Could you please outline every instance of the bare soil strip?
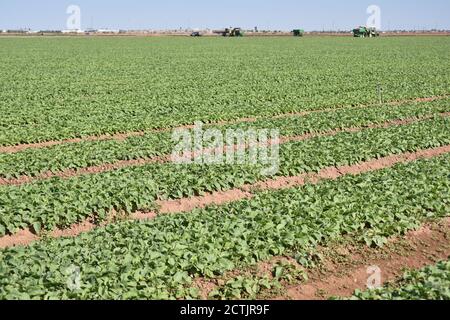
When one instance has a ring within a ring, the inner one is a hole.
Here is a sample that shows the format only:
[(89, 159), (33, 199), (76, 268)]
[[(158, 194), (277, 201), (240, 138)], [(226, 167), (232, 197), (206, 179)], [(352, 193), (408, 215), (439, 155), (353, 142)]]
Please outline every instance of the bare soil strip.
[[(305, 269), (295, 259), (285, 256), (278, 256), (259, 263), (255, 266), (247, 269), (237, 269), (215, 279), (198, 278), (193, 282), (199, 290), (202, 298), (206, 300), (212, 291), (224, 285), (227, 281), (240, 276), (266, 278), (274, 280), (273, 271), (279, 262), (291, 265), (293, 269), (289, 272), (293, 281), (281, 281), (282, 288), (275, 291), (260, 292), (259, 298), (264, 299), (268, 298), (278, 300), (320, 300), (335, 297), (349, 298), (357, 290), (366, 290), (369, 278), (374, 273), (370, 272), (369, 267), (380, 268), (381, 286), (398, 279), (402, 276), (405, 269), (419, 269), (450, 257), (450, 218), (446, 218), (432, 223), (425, 223), (419, 230), (409, 232), (404, 236), (391, 238), (388, 244), (382, 248), (371, 248), (359, 243), (355, 243), (350, 239), (346, 239), (343, 244), (331, 244), (326, 247), (318, 247), (317, 254), (322, 258), (313, 269)], [(295, 272), (308, 275), (306, 281), (300, 277), (296, 276)]]
[[(310, 173), (292, 177), (281, 177), (263, 182), (259, 182), (252, 185), (247, 185), (241, 188), (220, 192), (211, 193), (201, 196), (176, 200), (158, 201), (157, 203), (160, 209), (156, 212), (137, 211), (131, 215), (131, 219), (136, 220), (146, 220), (153, 219), (161, 214), (183, 213), (187, 213), (195, 209), (202, 208), (212, 205), (221, 205), (253, 197), (255, 191), (268, 190), (277, 190), (301, 186), (309, 183), (314, 184), (322, 180), (334, 180), (342, 176), (350, 174), (355, 175), (391, 167), (397, 164), (411, 162), (420, 159), (428, 159), (442, 155), (450, 152), (450, 144), (442, 147), (422, 150), (416, 152), (390, 156), (365, 162), (350, 166), (334, 167), (325, 168), (318, 173)], [(22, 230), (15, 234), (5, 236), (0, 239), (0, 249), (16, 246), (21, 246), (28, 245), (41, 239), (30, 230)], [(51, 238), (66, 237), (75, 237), (85, 232), (89, 232), (97, 227), (87, 219), (85, 222), (75, 225), (70, 228), (63, 230), (55, 230), (46, 235)]]
[(402, 239), (393, 239), (389, 245), (382, 249), (376, 249), (353, 246), (337, 248), (333, 248), (334, 254), (327, 248), (328, 254), (323, 270), (309, 270), (309, 280), (303, 284), (286, 288), (285, 294), (277, 299), (311, 300), (326, 299), (334, 297), (351, 297), (355, 290), (367, 290), (367, 285), (369, 278), (373, 273), (367, 271), (369, 267), (380, 268), (382, 285), (392, 282), (402, 277), (405, 269), (419, 269), (450, 258), (450, 217), (437, 224), (426, 224), (419, 231), (410, 232)]
[[(317, 173), (308, 173), (291, 177), (280, 177), (262, 182), (244, 186), (242, 188), (221, 192), (217, 192), (203, 196), (174, 200), (158, 201), (158, 206), (160, 207), (159, 214), (168, 214), (193, 211), (193, 209), (206, 207), (210, 205), (222, 205), (231, 202), (251, 198), (255, 191), (274, 190), (286, 189), (301, 186), (307, 184), (316, 184), (323, 180), (335, 180), (345, 175), (357, 175), (368, 172), (389, 168), (400, 163), (406, 163), (421, 159), (428, 159), (442, 155), (450, 152), (450, 144), (442, 147), (422, 150), (415, 152), (389, 156), (349, 166), (335, 167), (330, 167), (323, 169)], [(138, 215), (145, 218), (145, 214)]]
[[(36, 149), (50, 147), (57, 145), (64, 144), (85, 142), (94, 141), (99, 141), (112, 140), (123, 141), (131, 137), (138, 136), (142, 136), (147, 133), (156, 132), (165, 132), (180, 129), (192, 129), (195, 125), (185, 125), (172, 128), (167, 128), (129, 132), (113, 134), (108, 134), (78, 138), (67, 139), (25, 144), (21, 144), (10, 146), (0, 146), (0, 153), (17, 153), (29, 149)], [(222, 121), (206, 124), (208, 126), (218, 125), (221, 126), (242, 123), (250, 123), (262, 119), (276, 119), (297, 116), (304, 116), (312, 113), (325, 112), (330, 112), (342, 109), (348, 108), (351, 106), (346, 106), (342, 107), (321, 109), (301, 112), (296, 112), (283, 114), (270, 117), (263, 116), (259, 117), (241, 118), (234, 120), (226, 121)], [(407, 99), (391, 101), (386, 103), (387, 105), (396, 106), (410, 102), (429, 102), (448, 98), (450, 95), (443, 95), (424, 98)], [(353, 107), (360, 108), (375, 106), (380, 104), (366, 104)]]
[[(0, 186), (17, 186), (38, 181), (45, 180), (57, 177), (64, 179), (68, 179), (82, 175), (97, 174), (105, 172), (112, 171), (127, 167), (143, 166), (148, 164), (157, 163), (167, 163), (173, 161), (170, 154), (165, 156), (130, 160), (122, 160), (114, 163), (77, 169), (69, 169), (57, 172), (49, 171), (43, 173), (36, 176), (31, 176), (23, 175), (17, 178), (6, 179), (0, 177)], [(342, 129), (335, 129), (319, 133), (310, 133), (297, 136), (291, 136), (281, 137), (278, 141), (271, 140), (267, 142), (267, 145), (282, 144), (303, 141), (318, 137), (333, 136), (343, 132), (353, 133), (369, 129), (380, 129), (400, 125), (405, 125), (433, 118), (434, 116), (426, 116), (418, 118), (412, 118), (388, 121), (382, 124), (370, 125), (363, 127), (353, 127)], [(199, 151), (186, 154), (186, 157), (192, 159), (199, 154), (219, 152), (223, 150), (208, 149), (204, 149)], [(249, 145), (235, 145), (230, 148), (236, 150), (244, 147), (248, 149)], [(442, 117), (450, 117), (450, 112), (438, 114)], [(224, 150), (226, 153), (230, 147), (225, 147)]]
[(68, 179), (79, 176), (83, 175), (96, 174), (104, 172), (112, 171), (127, 167), (142, 166), (147, 164), (156, 163), (165, 163), (171, 160), (169, 155), (164, 157), (157, 157), (145, 159), (125, 160), (118, 161), (114, 163), (77, 169), (69, 169), (62, 171), (58, 172), (48, 171), (38, 175), (34, 177), (25, 175), (23, 175), (17, 178), (6, 179), (4, 178), (0, 178), (0, 186), (14, 185), (17, 186), (38, 181), (45, 180), (57, 177), (64, 179)]

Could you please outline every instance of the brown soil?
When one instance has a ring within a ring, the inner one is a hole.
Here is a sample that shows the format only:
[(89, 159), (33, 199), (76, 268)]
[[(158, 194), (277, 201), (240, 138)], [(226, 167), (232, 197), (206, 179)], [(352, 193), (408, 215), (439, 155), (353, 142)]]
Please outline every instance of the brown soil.
[(309, 279), (306, 283), (286, 288), (285, 294), (277, 299), (309, 300), (327, 299), (333, 297), (349, 297), (357, 290), (367, 290), (368, 268), (374, 266), (380, 268), (382, 285), (394, 281), (402, 276), (405, 269), (419, 269), (450, 257), (450, 219), (446, 218), (439, 224), (426, 224), (418, 231), (409, 232), (403, 239), (392, 239), (384, 249), (375, 249), (359, 246), (352, 246), (324, 249), (328, 256), (323, 263), (324, 269), (309, 270)]
[[(273, 257), (269, 260), (260, 262), (255, 266), (244, 269), (236, 269), (214, 279), (209, 279), (201, 277), (194, 280), (194, 286), (199, 289), (202, 299), (207, 299), (212, 291), (221, 287), (229, 280), (241, 276), (245, 278), (255, 276), (261, 278), (266, 277), (274, 280), (273, 271), (275, 266), (281, 262), (294, 268), (287, 272), (291, 275), (293, 282), (281, 281), (282, 289), (274, 293), (264, 291), (259, 294), (259, 298), (264, 299), (268, 298), (276, 300), (312, 300), (327, 299), (333, 297), (350, 297), (356, 289), (363, 290), (367, 288), (368, 272), (368, 267), (376, 266), (380, 268), (382, 285), (397, 279), (402, 276), (404, 269), (418, 269), (441, 260), (447, 259), (450, 255), (450, 217), (435, 223), (427, 223), (417, 230), (409, 232), (403, 237), (391, 238), (386, 246), (382, 248), (371, 248), (359, 243), (355, 243), (350, 239), (343, 244), (332, 244), (328, 247), (318, 248), (317, 255), (323, 257), (315, 268), (309, 269), (303, 268), (294, 258), (282, 256)], [(306, 282), (301, 275), (305, 274), (309, 277)], [(296, 270), (299, 274), (292, 274), (292, 270)]]
[[(336, 179), (344, 175), (349, 174), (357, 175), (362, 173), (391, 167), (399, 163), (411, 162), (419, 159), (436, 157), (450, 152), (450, 144), (442, 147), (422, 150), (412, 153), (406, 153), (398, 155), (394, 155), (357, 164), (352, 166), (334, 167), (325, 168), (318, 173), (312, 173), (291, 177), (281, 177), (266, 181), (244, 186), (238, 189), (234, 189), (224, 192), (209, 193), (205, 195), (177, 200), (161, 201), (157, 201), (160, 208), (159, 212), (148, 211), (150, 212), (141, 211), (135, 212), (131, 218), (139, 220), (155, 218), (159, 214), (164, 214), (185, 212), (189, 212), (196, 208), (202, 208), (212, 205), (222, 205), (227, 203), (252, 198), (254, 190), (276, 190), (289, 188), (303, 185), (307, 183), (314, 184), (322, 180), (329, 179)], [(31, 236), (29, 231), (21, 231), (13, 235), (10, 235), (0, 238), (0, 249), (20, 245), (27, 245), (40, 239), (37, 237)], [(89, 223), (84, 222), (66, 230), (54, 231), (53, 235), (56, 237), (61, 236), (68, 236), (75, 235), (92, 230), (95, 226)]]
[(227, 191), (223, 192), (218, 192), (211, 194), (207, 194), (203, 196), (194, 197), (190, 198), (186, 198), (179, 200), (162, 201), (158, 201), (158, 205), (160, 206), (159, 213), (164, 214), (184, 212), (189, 212), (195, 209), (199, 209), (204, 208), (208, 206), (215, 205), (223, 205), (231, 202), (235, 202), (244, 199), (249, 199), (254, 196), (249, 192), (244, 191), (237, 189)]
[(254, 190), (271, 190), (284, 189), (299, 186), (308, 183), (314, 184), (321, 180), (328, 179), (336, 179), (342, 176), (350, 174), (355, 175), (391, 167), (399, 163), (411, 162), (418, 159), (431, 158), (450, 152), (450, 144), (442, 147), (431, 149), (422, 150), (412, 153), (406, 153), (398, 155), (394, 155), (372, 160), (355, 165), (338, 167), (330, 167), (323, 169), (318, 173), (312, 173), (289, 177), (281, 177), (271, 180), (261, 182), (243, 187), (243, 190), (249, 191)]
[(16, 185), (16, 186), (24, 184), (31, 183), (35, 181), (45, 180), (57, 177), (64, 179), (68, 179), (79, 176), (83, 175), (94, 174), (116, 170), (126, 167), (142, 166), (147, 164), (154, 163), (165, 163), (170, 161), (170, 157), (166, 156), (164, 157), (157, 157), (145, 159), (125, 160), (118, 161), (114, 163), (77, 169), (69, 169), (62, 171), (58, 172), (48, 171), (38, 175), (34, 177), (25, 175), (21, 176), (17, 178), (9, 179), (0, 178), (0, 185)]
[[(122, 160), (114, 163), (77, 169), (69, 169), (58, 172), (48, 171), (34, 177), (25, 175), (15, 178), (10, 179), (0, 178), (0, 186), (5, 185), (20, 185), (56, 177), (64, 179), (68, 179), (83, 175), (94, 174), (121, 169), (126, 167), (141, 166), (153, 163), (167, 163), (172, 160), (170, 155), (166, 156), (131, 160)], [(353, 133), (368, 129), (376, 129), (387, 128), (399, 125), (405, 125), (420, 121), (427, 120), (435, 116), (425, 116), (418, 118), (411, 118), (399, 120), (388, 121), (382, 124), (370, 125), (363, 127), (353, 127), (342, 129), (337, 129), (331, 130), (321, 133), (312, 133), (304, 134), (299, 136), (283, 137), (276, 141), (272, 140), (267, 142), (268, 145), (289, 143), (302, 141), (318, 137), (331, 136), (344, 132)], [(187, 154), (188, 157), (192, 159), (198, 154), (207, 153), (211, 153), (223, 150), (217, 149), (204, 149), (204, 150)], [(439, 115), (443, 117), (450, 117), (450, 111)], [(230, 148), (236, 150), (243, 146), (235, 145)], [(228, 146), (223, 149), (227, 152)], [(248, 148), (247, 144), (245, 147)]]
[(144, 132), (129, 132), (127, 133), (121, 133), (110, 135), (106, 135), (92, 136), (80, 138), (76, 138), (60, 140), (50, 141), (35, 143), (15, 145), (13, 146), (4, 146), (0, 147), (0, 153), (15, 153), (29, 149), (34, 149), (50, 147), (57, 145), (64, 144), (86, 142), (93, 141), (116, 140), (121, 141), (125, 140), (130, 137), (144, 135)]
[[(35, 149), (49, 147), (62, 144), (86, 142), (87, 141), (93, 141), (116, 140), (122, 141), (134, 136), (141, 136), (148, 132), (161, 132), (179, 129), (192, 129), (194, 125), (184, 125), (179, 127), (137, 131), (113, 134), (108, 134), (96, 136), (89, 136), (80, 138), (76, 138), (59, 140), (25, 144), (20, 144), (12, 146), (0, 146), (0, 153), (17, 153), (29, 149)], [(207, 126), (218, 125), (225, 125), (249, 122), (254, 122), (261, 118), (280, 118), (294, 116), (304, 116), (314, 112), (331, 111), (342, 109), (347, 107), (339, 107), (335, 108), (330, 108), (308, 111), (283, 114), (270, 117), (249, 117), (226, 121), (221, 121), (207, 124)], [(426, 102), (448, 98), (450, 95), (441, 95), (443, 96), (438, 96), (423, 98), (408, 99), (391, 101), (386, 104), (394, 106), (410, 102)], [(358, 108), (368, 107), (377, 105), (379, 104), (367, 104), (363, 105), (359, 105)]]
[(52, 231), (49, 235), (49, 237), (54, 238), (71, 237), (75, 237), (83, 233), (89, 232), (90, 231), (96, 228), (95, 224), (89, 221), (86, 221), (79, 224), (74, 225), (67, 229), (63, 230), (59, 229)]
[(21, 230), (16, 233), (12, 235), (7, 235), (3, 237), (0, 238), (0, 249), (2, 249), (17, 246), (25, 246), (37, 241), (41, 239), (40, 238), (29, 230)]

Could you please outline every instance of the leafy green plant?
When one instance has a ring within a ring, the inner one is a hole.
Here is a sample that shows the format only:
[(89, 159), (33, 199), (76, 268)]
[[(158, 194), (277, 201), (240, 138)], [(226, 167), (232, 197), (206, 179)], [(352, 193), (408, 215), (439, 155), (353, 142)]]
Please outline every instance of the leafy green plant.
[[(227, 190), (270, 178), (261, 174), (262, 166), (242, 165), (220, 165), (214, 166), (192, 165), (177, 165), (169, 164), (152, 164), (136, 167), (129, 167), (105, 173), (81, 176), (66, 180), (55, 178), (19, 186), (0, 186), (0, 223), (1, 227), (0, 235), (39, 223), (39, 229), (50, 230), (57, 226), (64, 227), (91, 217), (101, 221), (105, 220), (113, 209), (128, 214), (138, 210), (156, 210), (156, 199), (176, 199), (203, 194), (207, 192)], [(276, 176), (290, 176), (318, 170), (330, 166), (350, 165), (379, 157), (449, 144), (450, 138), (448, 131), (450, 119), (437, 118), (408, 125), (377, 129), (370, 129), (355, 133), (343, 133), (330, 137), (318, 137), (310, 140), (283, 144), (280, 151), (280, 169)], [(376, 241), (376, 236), (369, 239)]]
[(250, 277), (239, 276), (235, 278), (230, 280), (224, 285), (212, 291), (209, 296), (212, 299), (233, 299), (237, 300), (244, 299), (255, 299), (259, 293), (263, 290), (268, 290), (281, 287), (281, 284), (276, 280), (272, 279), (267, 276), (263, 277), (252, 276)]
[[(9, 178), (24, 175), (34, 176), (48, 171), (55, 172), (67, 169), (74, 169), (111, 163), (123, 160), (128, 160), (148, 158), (164, 155), (170, 155), (174, 147), (170, 131), (166, 132), (149, 132), (141, 136), (130, 137), (124, 141), (90, 141), (64, 144), (46, 148), (30, 149), (21, 152), (10, 154), (0, 154), (0, 177)], [(436, 115), (440, 113), (450, 111), (448, 105), (449, 99), (428, 102), (406, 103), (399, 106), (356, 107), (349, 107), (330, 112), (329, 110), (310, 114), (305, 116), (294, 116), (278, 119), (266, 119), (262, 118), (255, 122), (220, 126), (211, 126), (224, 132), (228, 129), (278, 129), (282, 136), (292, 136), (313, 133), (326, 132), (330, 130), (354, 127), (362, 127), (394, 120)]]
[[(2, 89), (0, 93), (0, 145), (10, 145), (104, 134), (172, 127), (183, 124), (192, 124), (196, 120), (210, 122), (252, 116), (265, 116), (300, 111), (378, 102), (377, 85), (382, 82), (385, 100), (394, 100), (448, 94), (449, 82), (447, 53), (450, 48), (449, 40), (445, 37), (414, 39), (380, 39), (375, 43), (358, 43), (346, 38), (311, 38), (301, 42), (286, 38), (243, 39), (238, 42), (224, 42), (219, 39), (204, 39), (194, 44), (188, 39), (156, 38), (88, 39), (81, 38), (53, 39), (0, 39), (0, 82)], [(381, 62), (376, 68), (359, 57), (368, 55)], [(299, 52), (303, 58), (298, 60)]]
[[(75, 238), (49, 239), (24, 248), (11, 248), (0, 251), (0, 298), (7, 299), (33, 298), (48, 299), (52, 298), (73, 299), (116, 299), (126, 297), (132, 299), (171, 299), (196, 296), (192, 288), (192, 278), (202, 276), (212, 278), (238, 268), (248, 267), (274, 256), (311, 249), (318, 245), (323, 246), (347, 234), (363, 243), (368, 236), (385, 238), (403, 234), (428, 219), (436, 219), (447, 216), (450, 208), (450, 181), (448, 177), (450, 158), (449, 154), (429, 160), (422, 160), (356, 176), (346, 176), (334, 181), (325, 181), (317, 185), (311, 185), (275, 192), (261, 192), (251, 199), (196, 211), (192, 213), (162, 216), (152, 221), (142, 222), (125, 222), (109, 225), (81, 235)], [(70, 290), (67, 286), (66, 268), (73, 265), (79, 267), (81, 274), (81, 286), (79, 290)], [(244, 282), (229, 285), (238, 287), (241, 293), (256, 284)]]
[(308, 278), (307, 273), (293, 264), (285, 261), (281, 261), (276, 264), (273, 268), (272, 275), (276, 280), (285, 282), (290, 283), (294, 283), (300, 281), (306, 281)]
[[(193, 42), (189, 39), (159, 38), (63, 38), (0, 38), (0, 146), (140, 131), (144, 134), (119, 141), (87, 141), (0, 155), (0, 179), (112, 163), (122, 160), (149, 158), (172, 152), (170, 131), (155, 133), (152, 129), (167, 129), (200, 121), (210, 123), (257, 116), (257, 122), (219, 126), (221, 130), (250, 127), (279, 129), (282, 135), (291, 136), (340, 128), (365, 127), (391, 120), (430, 116), (449, 111), (448, 97), (438, 101), (379, 105), (376, 88), (382, 82), (386, 101), (448, 95), (450, 86), (448, 50), (450, 43), (447, 37), (383, 38), (376, 42), (358, 42), (345, 38), (328, 39), (311, 37), (302, 42), (286, 38), (245, 38), (238, 42), (206, 38)], [(315, 248), (350, 234), (356, 241), (380, 247), (392, 236), (401, 235), (429, 219), (437, 219), (448, 215), (450, 207), (449, 154), (434, 159), (418, 161), (379, 171), (276, 192), (258, 192), (250, 199), (184, 214), (161, 216), (146, 222), (117, 222), (73, 238), (45, 239), (30, 246), (0, 250), (0, 299), (163, 299), (200, 298), (192, 282), (197, 277), (215, 278), (235, 269), (250, 267), (279, 255), (291, 254), (303, 267), (312, 267), (321, 259)], [(106, 220), (112, 211), (123, 212), (124, 217), (137, 210), (157, 210), (157, 199), (176, 199), (234, 188), (271, 178), (261, 175), (261, 167), (240, 165), (202, 166), (198, 165), (150, 164), (62, 180), (58, 178), (17, 186), (0, 186), (0, 236), (28, 227), (43, 234), (57, 226), (64, 227), (90, 217), (100, 221)], [(280, 153), (281, 167), (276, 176), (291, 176), (332, 166), (350, 165), (371, 159), (450, 144), (449, 119), (436, 118), (388, 128), (366, 130), (284, 144)], [(401, 290), (376, 295), (394, 298), (448, 298), (448, 265), (441, 264), (434, 268), (409, 275)], [(272, 277), (233, 278), (215, 292), (214, 298), (253, 298), (260, 292), (304, 276), (287, 265), (281, 264), (274, 267)], [(271, 116), (303, 111), (318, 111), (306, 116), (272, 119)], [(359, 57), (369, 55), (381, 63), (375, 68)], [(67, 285), (74, 277), (79, 286)]]

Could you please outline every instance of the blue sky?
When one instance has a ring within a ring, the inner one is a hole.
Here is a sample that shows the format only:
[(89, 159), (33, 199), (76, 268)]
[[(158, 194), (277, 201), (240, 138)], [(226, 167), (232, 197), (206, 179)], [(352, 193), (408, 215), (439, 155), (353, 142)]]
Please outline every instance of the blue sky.
[(366, 22), (368, 17), (366, 10), (369, 5), (375, 4), (381, 7), (382, 29), (391, 29), (441, 28), (450, 29), (450, 0), (343, 0), (312, 0), (308, 1), (296, 0), (227, 0), (223, 1), (211, 0), (166, 0), (162, 1), (140, 0), (0, 0), (0, 29), (30, 28), (35, 30), (44, 29), (65, 29), (68, 16), (65, 11), (70, 4), (80, 5), (82, 28), (136, 29), (193, 28), (219, 28), (229, 26), (239, 26), (245, 28), (252, 28), (257, 26), (261, 29), (289, 30), (300, 27), (309, 30), (336, 29), (346, 30)]

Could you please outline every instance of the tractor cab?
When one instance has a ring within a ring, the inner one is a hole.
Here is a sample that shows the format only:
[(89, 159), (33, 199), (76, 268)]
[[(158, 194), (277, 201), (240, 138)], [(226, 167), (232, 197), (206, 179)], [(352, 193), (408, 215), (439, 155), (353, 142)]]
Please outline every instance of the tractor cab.
[(354, 37), (364, 38), (368, 37), (372, 38), (373, 37), (378, 37), (379, 35), (378, 31), (374, 27), (370, 27), (360, 26), (360, 27), (353, 29), (353, 33)]
[(241, 28), (226, 28), (225, 30), (217, 31), (214, 32), (220, 34), (224, 37), (242, 37), (244, 34)]
[(304, 30), (300, 29), (295, 29), (292, 31), (294, 36), (297, 37), (303, 37), (304, 35)]

